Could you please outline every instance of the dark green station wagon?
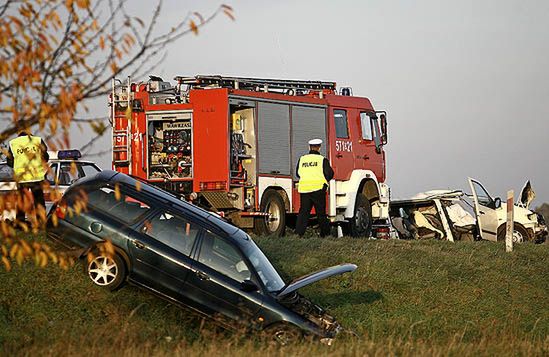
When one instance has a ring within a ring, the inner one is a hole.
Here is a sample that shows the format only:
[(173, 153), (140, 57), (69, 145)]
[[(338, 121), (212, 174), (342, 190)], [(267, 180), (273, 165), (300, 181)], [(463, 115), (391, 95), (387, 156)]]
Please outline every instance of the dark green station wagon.
[[(214, 214), (182, 200), (176, 196), (123, 174), (112, 171), (104, 171), (96, 175), (81, 179), (71, 186), (62, 199), (50, 212), (48, 224), (48, 237), (77, 252), (84, 258), (91, 250), (93, 258), (86, 266), (87, 275), (97, 285), (115, 290), (127, 281), (149, 290), (174, 303), (210, 317), (227, 328), (263, 331), (282, 343), (305, 336), (311, 336), (329, 344), (341, 328), (340, 324), (323, 309), (298, 293), (298, 289), (322, 279), (355, 270), (357, 265), (341, 264), (286, 283), (248, 234)], [(114, 253), (99, 248), (107, 241), (112, 243)], [(86, 202), (86, 208), (75, 214), (82, 202)]]

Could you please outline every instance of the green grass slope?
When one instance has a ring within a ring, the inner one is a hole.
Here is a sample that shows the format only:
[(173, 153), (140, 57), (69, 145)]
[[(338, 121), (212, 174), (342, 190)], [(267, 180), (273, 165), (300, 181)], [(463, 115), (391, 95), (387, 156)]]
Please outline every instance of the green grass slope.
[(330, 311), (346, 327), (356, 332), (357, 338), (342, 336), (333, 347), (305, 344), (283, 348), (263, 345), (255, 339), (222, 331), (183, 310), (138, 288), (127, 286), (114, 294), (91, 285), (78, 265), (65, 272), (52, 266), (42, 269), (29, 265), (17, 267), (11, 272), (0, 271), (0, 355), (77, 355), (81, 354), (132, 355), (161, 355), (165, 354), (196, 355), (296, 355), (300, 354), (329, 355), (502, 355), (543, 355), (549, 353), (549, 245), (520, 245), (510, 254), (505, 253), (503, 245), (486, 242), (455, 243), (432, 241), (370, 241), (354, 239), (304, 239), (287, 237), (283, 238), (255, 238), (286, 280), (329, 266), (345, 262), (355, 263), (359, 267), (354, 273), (328, 279), (303, 289), (302, 293)]

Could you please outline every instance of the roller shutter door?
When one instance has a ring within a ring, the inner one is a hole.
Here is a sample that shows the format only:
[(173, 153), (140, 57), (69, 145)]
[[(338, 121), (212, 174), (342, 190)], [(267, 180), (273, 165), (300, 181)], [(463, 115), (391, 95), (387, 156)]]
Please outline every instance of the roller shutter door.
[(290, 123), (290, 106), (283, 104), (262, 102), (258, 102), (258, 150), (259, 156), (258, 169), (260, 174), (273, 174), (290, 175), (291, 171), (290, 164), (290, 131), (289, 127)]
[(321, 147), (321, 151), (322, 155), (326, 156), (326, 108), (321, 108), (298, 106), (292, 106), (292, 171), (294, 179), (298, 179), (295, 175), (295, 169), (299, 157), (308, 152), (309, 148), (308, 141), (313, 138), (318, 138), (322, 139), (323, 143)]

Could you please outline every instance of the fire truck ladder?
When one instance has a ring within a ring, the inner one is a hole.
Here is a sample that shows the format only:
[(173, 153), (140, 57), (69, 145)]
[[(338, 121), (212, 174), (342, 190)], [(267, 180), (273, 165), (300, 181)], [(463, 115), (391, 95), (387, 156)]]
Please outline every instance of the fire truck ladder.
[[(110, 97), (111, 115), (112, 141), (112, 163), (115, 169), (118, 167), (129, 167), (129, 174), (131, 174), (131, 146), (131, 135), (130, 131), (131, 121), (127, 119), (125, 112), (128, 108), (131, 108), (131, 102), (130, 89), (131, 81), (128, 75), (127, 84), (125, 84), (119, 79), (113, 78), (111, 82), (112, 86), (111, 99)], [(126, 119), (127, 123), (124, 129), (117, 128), (117, 122), (122, 119)], [(124, 159), (120, 158), (124, 152), (126, 154)], [(120, 110), (124, 110), (124, 113), (120, 114)]]
[(174, 78), (180, 84), (188, 85), (193, 88), (213, 88), (217, 87), (268, 92), (283, 92), (288, 94), (297, 95), (299, 91), (312, 91), (310, 90), (332, 92), (336, 91), (336, 82), (310, 81), (288, 80), (253, 78), (239, 77), (225, 77), (218, 75), (197, 75), (194, 77), (188, 77), (178, 76)]

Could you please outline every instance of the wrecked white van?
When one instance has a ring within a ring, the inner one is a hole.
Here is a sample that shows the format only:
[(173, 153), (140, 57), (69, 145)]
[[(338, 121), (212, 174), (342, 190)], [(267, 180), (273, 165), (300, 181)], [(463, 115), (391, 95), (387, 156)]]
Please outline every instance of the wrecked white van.
[[(459, 190), (437, 190), (420, 193), (409, 199), (391, 201), (390, 208), (390, 215), (394, 227), (401, 239), (442, 239), (451, 241), (460, 240), (478, 240), (483, 239), (492, 241), (505, 240), (506, 204), (501, 202), (501, 198), (493, 198), (478, 180), (468, 179), (472, 192), (472, 204), (467, 199), (467, 195)], [(520, 198), (515, 205), (514, 216), (514, 242), (520, 242), (529, 241), (542, 242), (547, 238), (547, 227), (541, 215), (529, 210), (529, 205), (535, 196), (528, 181), (520, 194)]]

